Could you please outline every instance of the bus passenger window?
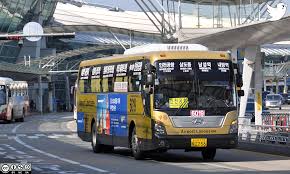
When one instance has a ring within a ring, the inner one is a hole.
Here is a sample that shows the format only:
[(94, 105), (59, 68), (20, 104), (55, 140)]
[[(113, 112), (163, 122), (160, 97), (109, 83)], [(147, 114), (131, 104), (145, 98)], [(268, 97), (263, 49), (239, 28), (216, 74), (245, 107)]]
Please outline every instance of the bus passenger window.
[(91, 82), (91, 88), (92, 92), (98, 92), (96, 93), (101, 92), (101, 79), (92, 79)]
[(84, 93), (84, 80), (80, 80), (79, 82), (79, 86), (80, 92)]
[(141, 76), (129, 76), (129, 91), (132, 92), (137, 92), (141, 91)]
[(114, 79), (115, 78), (112, 77), (108, 78), (108, 86), (109, 92), (113, 92), (114, 90)]
[(123, 82), (123, 77), (116, 77), (115, 82)]
[(109, 92), (108, 82), (108, 78), (103, 78), (102, 83), (102, 89), (103, 87), (102, 91), (105, 92)]

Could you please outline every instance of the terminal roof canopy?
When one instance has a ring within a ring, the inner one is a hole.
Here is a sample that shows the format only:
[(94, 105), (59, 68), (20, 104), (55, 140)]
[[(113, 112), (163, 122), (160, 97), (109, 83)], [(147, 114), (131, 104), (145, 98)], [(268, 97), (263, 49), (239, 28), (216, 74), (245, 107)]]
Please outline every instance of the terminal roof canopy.
[(47, 71), (37, 68), (30, 67), (19, 64), (15, 64), (3, 62), (0, 62), (0, 75), (4, 77), (9, 77), (15, 80), (24, 80), (28, 81), (32, 79), (36, 78), (40, 75), (44, 75), (48, 74), (48, 71)]
[[(217, 3), (217, 0), (181, 0), (182, 2), (189, 3), (193, 3), (206, 4), (210, 4)], [(242, 2), (243, 4), (247, 4), (261, 2), (270, 1), (268, 0), (250, 0), (252, 1), (248, 0), (243, 0)], [(237, 4), (242, 1), (238, 0), (221, 0), (219, 1), (223, 4), (235, 3)], [(177, 1), (179, 0), (175, 0)]]
[(288, 16), (276, 21), (261, 22), (254, 24), (237, 27), (230, 29), (222, 29), (216, 32), (211, 34), (199, 35), (195, 37), (189, 38), (185, 38), (180, 42), (185, 43), (195, 43), (205, 45), (211, 49), (218, 50), (228, 50), (234, 48), (245, 47), (249, 45), (261, 45), (285, 40), (289, 40), (290, 27), (289, 26), (290, 20), (290, 16)]

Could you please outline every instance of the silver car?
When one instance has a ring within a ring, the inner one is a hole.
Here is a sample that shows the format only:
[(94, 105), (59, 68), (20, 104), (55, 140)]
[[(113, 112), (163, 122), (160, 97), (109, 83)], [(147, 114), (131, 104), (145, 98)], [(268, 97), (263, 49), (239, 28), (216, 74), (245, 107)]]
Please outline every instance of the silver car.
[(266, 97), (265, 104), (266, 102), (266, 108), (279, 108), (281, 110), (282, 101), (283, 99), (281, 95), (277, 94), (268, 94)]

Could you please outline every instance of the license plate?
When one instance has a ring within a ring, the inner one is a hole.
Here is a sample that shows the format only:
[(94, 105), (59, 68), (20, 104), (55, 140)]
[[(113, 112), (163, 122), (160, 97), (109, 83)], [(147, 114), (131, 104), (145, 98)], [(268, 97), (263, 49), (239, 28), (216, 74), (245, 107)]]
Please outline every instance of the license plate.
[(207, 138), (192, 138), (191, 141), (191, 147), (207, 147)]

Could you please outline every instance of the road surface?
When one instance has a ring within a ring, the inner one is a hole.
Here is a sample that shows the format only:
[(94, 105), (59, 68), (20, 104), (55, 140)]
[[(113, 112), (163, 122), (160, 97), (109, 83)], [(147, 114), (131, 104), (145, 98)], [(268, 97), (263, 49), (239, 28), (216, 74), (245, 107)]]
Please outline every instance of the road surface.
[(71, 113), (58, 113), (56, 114), (30, 116), (26, 118), (25, 123), (14, 123), (8, 124), (4, 123), (0, 123), (0, 163), (9, 162), (25, 162), (32, 163), (33, 173), (84, 174), (106, 173), (111, 174), (149, 174), (147, 173), (169, 174), (194, 173), (199, 174), (222, 173), (238, 174), (245, 173), (249, 174), (256, 173), (260, 174), (277, 173), (290, 173), (290, 158), (288, 157), (245, 151), (235, 149), (231, 150), (218, 150), (215, 161), (211, 162), (207, 162), (203, 161), (199, 152), (185, 152), (181, 150), (172, 150), (161, 155), (157, 154), (153, 154), (144, 160), (140, 161), (134, 160), (128, 149), (122, 148), (115, 148), (114, 153), (105, 153), (97, 154), (93, 153), (89, 143), (81, 141), (77, 136), (75, 130), (75, 122), (73, 121)]

